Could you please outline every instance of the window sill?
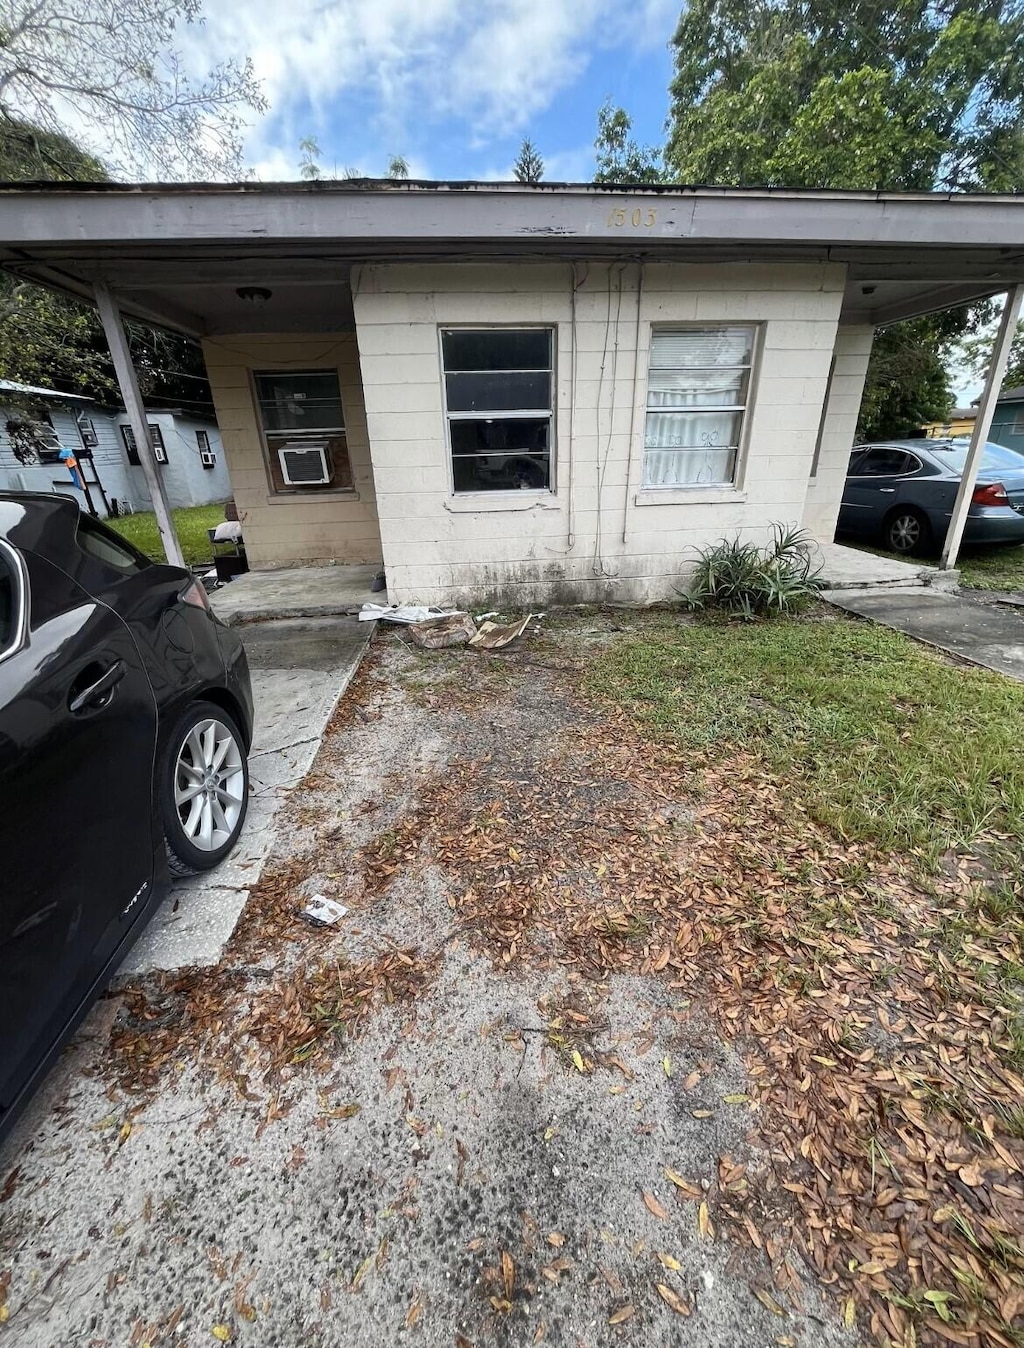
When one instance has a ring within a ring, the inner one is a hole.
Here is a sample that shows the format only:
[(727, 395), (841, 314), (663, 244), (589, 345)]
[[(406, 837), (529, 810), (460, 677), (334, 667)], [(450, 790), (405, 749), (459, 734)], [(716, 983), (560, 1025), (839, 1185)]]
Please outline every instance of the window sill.
[(346, 489), (326, 488), (322, 490), (311, 489), (289, 492), (277, 492), (268, 495), (265, 502), (269, 505), (293, 505), (297, 502), (306, 501), (337, 500), (352, 500), (357, 501), (361, 499), (360, 494), (356, 489)]
[(747, 501), (747, 493), (734, 487), (718, 487), (714, 488), (696, 487), (694, 488), (646, 488), (637, 493), (634, 499), (635, 506), (682, 505), (732, 503), (741, 503)]
[(453, 513), (506, 512), (528, 510), (538, 506), (542, 509), (561, 509), (557, 495), (545, 489), (462, 493), (450, 496), (444, 503), (447, 510)]

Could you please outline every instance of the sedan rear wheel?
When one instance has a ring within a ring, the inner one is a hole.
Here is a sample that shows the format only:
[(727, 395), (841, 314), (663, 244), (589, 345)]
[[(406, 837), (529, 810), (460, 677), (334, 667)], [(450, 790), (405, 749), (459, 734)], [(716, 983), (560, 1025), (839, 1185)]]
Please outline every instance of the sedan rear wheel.
[(233, 718), (223, 709), (209, 702), (196, 702), (182, 715), (171, 737), (161, 784), (161, 803), (169, 867), (176, 875), (211, 869), (227, 856), (237, 841), (248, 805), (248, 771), (243, 738)]
[(918, 510), (912, 507), (902, 507), (893, 512), (887, 520), (885, 528), (885, 539), (888, 546), (892, 551), (905, 555), (915, 555), (925, 550), (930, 541), (930, 528), (926, 517)]

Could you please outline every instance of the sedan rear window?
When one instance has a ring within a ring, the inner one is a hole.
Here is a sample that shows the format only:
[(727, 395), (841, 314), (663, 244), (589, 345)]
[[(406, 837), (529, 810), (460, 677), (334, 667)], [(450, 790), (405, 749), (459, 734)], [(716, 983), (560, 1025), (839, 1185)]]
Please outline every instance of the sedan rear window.
[(147, 569), (152, 563), (129, 544), (98, 524), (88, 516), (82, 515), (78, 521), (77, 542), (80, 549), (90, 557), (124, 574), (133, 574)]
[[(1024, 456), (1011, 449), (991, 442), (987, 442), (981, 458), (981, 468), (1024, 472)], [(968, 450), (968, 445), (965, 441), (962, 445), (944, 445), (940, 447), (930, 447), (935, 457), (946, 467), (957, 473), (962, 473), (965, 467)]]

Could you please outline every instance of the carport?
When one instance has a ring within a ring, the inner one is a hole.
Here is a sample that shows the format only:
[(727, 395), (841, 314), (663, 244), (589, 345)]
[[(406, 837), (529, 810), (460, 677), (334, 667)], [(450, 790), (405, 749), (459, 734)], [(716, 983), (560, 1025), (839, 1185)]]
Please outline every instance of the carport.
[[(874, 329), (899, 320), (1003, 294), (1007, 296), (974, 429), (972, 447), (941, 565), (954, 566), (975, 475), (1020, 307), (1024, 274), (1024, 202), (1014, 196), (539, 184), (358, 181), (293, 184), (120, 185), (62, 183), (0, 186), (0, 264), (13, 273), (98, 306), (155, 505), (168, 558), (181, 558), (148, 437), (123, 325), (125, 316), (160, 324), (211, 345), (244, 338), (248, 343), (301, 343), (301, 334), (337, 334), (363, 346), (354, 303), (364, 269), (378, 264), (565, 263), (574, 277), (598, 266), (638, 268), (638, 313), (646, 267), (816, 264), (844, 269), (842, 304), (806, 495), (804, 520), (823, 541), (831, 539)], [(236, 490), (267, 490), (229, 450), (228, 458)], [(379, 415), (367, 429), (369, 482), (380, 473)], [(299, 527), (278, 504), (280, 528)]]

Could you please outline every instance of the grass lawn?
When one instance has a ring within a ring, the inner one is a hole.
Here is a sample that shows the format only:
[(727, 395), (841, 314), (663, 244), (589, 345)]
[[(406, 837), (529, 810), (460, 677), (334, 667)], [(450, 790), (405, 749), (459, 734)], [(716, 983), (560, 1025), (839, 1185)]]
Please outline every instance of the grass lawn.
[[(186, 563), (192, 565), (211, 561), (213, 554), (207, 531), (224, 520), (224, 503), (216, 504), (174, 509), (172, 513)], [(140, 512), (136, 514), (109, 519), (108, 524), (147, 555), (158, 561), (165, 560), (154, 512)]]
[(965, 550), (958, 562), (963, 586), (996, 591), (1024, 591), (1024, 546), (1016, 545), (983, 549)]
[(966, 844), (986, 831), (1003, 833), (1024, 854), (1024, 687), (998, 675), (953, 667), (901, 636), (884, 628), (845, 621), (792, 620), (757, 624), (677, 624), (620, 642), (590, 669), (590, 687), (628, 706), (645, 726), (694, 748), (731, 745), (754, 751), (798, 792), (813, 816), (845, 837), (890, 847), (922, 849), (932, 861), (951, 847)]

